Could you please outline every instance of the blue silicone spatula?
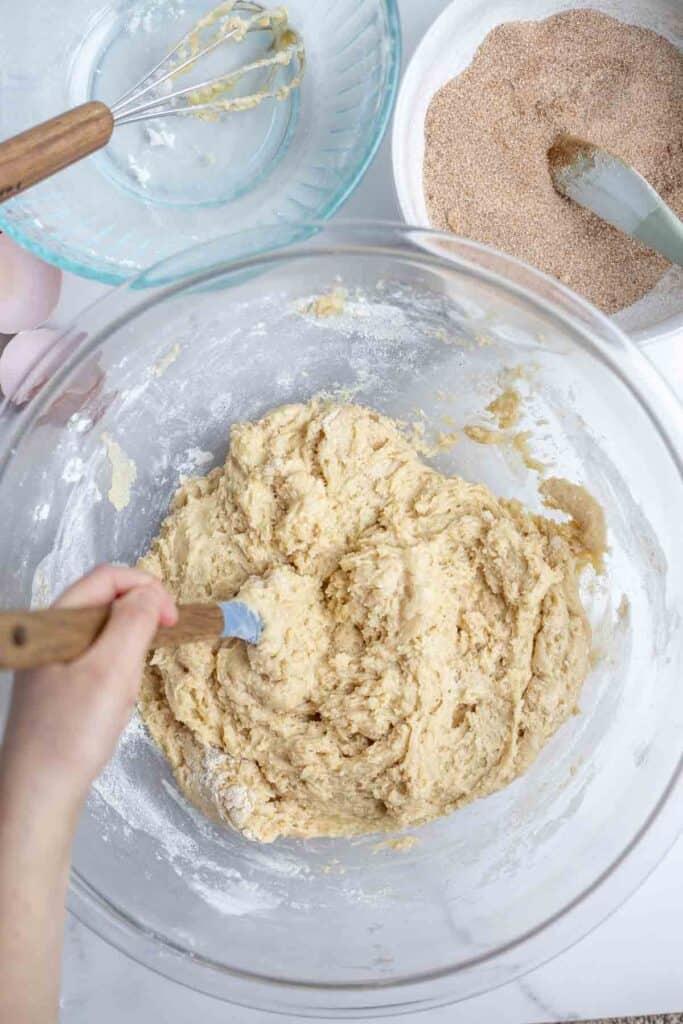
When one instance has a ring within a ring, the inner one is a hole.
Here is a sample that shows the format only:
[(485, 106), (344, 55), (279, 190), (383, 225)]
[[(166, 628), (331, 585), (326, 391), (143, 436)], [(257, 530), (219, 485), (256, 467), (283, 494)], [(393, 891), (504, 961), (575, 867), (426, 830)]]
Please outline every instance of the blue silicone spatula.
[(548, 151), (549, 168), (555, 189), (562, 195), (591, 211), (615, 227), (666, 257), (672, 263), (683, 265), (683, 223), (646, 179), (627, 163), (609, 152), (575, 136), (560, 135)]

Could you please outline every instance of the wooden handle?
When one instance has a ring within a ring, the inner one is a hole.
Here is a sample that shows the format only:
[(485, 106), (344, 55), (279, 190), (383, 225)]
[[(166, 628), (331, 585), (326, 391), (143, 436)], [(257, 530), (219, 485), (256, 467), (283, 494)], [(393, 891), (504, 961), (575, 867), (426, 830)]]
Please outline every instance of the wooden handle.
[(5, 141), (0, 144), (0, 203), (48, 177), (106, 145), (112, 135), (114, 124), (112, 113), (106, 105), (97, 101), (91, 101), (57, 116)]
[[(110, 605), (90, 608), (72, 609), (53, 608), (40, 611), (9, 611), (0, 613), (0, 669), (15, 669), (32, 668), (57, 662), (69, 662), (79, 657), (90, 647), (106, 623), (110, 613)], [(178, 606), (179, 620), (175, 626), (159, 628), (150, 646), (172, 646), (191, 641), (221, 637), (224, 622), (221, 608), (215, 604), (186, 604)]]

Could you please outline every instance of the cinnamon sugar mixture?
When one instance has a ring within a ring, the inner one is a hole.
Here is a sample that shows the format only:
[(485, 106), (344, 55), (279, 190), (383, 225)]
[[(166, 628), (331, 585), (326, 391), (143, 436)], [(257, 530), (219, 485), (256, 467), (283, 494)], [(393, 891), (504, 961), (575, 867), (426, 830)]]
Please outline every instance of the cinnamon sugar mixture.
[(649, 291), (669, 267), (668, 262), (554, 191), (546, 155), (558, 133), (578, 135), (626, 160), (650, 181), (677, 213), (683, 217), (683, 54), (655, 32), (625, 24), (592, 10), (572, 10), (538, 22), (519, 22), (500, 25), (487, 36), (468, 68), (434, 94), (425, 121), (424, 191), (432, 225), (499, 248), (548, 272), (610, 314), (630, 305)]

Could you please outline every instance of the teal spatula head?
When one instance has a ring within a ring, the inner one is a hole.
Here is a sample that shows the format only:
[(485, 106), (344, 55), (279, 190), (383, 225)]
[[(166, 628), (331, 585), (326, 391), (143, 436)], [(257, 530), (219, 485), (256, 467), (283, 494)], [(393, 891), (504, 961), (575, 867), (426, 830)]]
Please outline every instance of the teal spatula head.
[(632, 167), (623, 160), (583, 139), (569, 135), (559, 135), (548, 152), (549, 167), (555, 189), (562, 195), (591, 211), (613, 226), (658, 252), (674, 263), (683, 266), (683, 223), (650, 184)]

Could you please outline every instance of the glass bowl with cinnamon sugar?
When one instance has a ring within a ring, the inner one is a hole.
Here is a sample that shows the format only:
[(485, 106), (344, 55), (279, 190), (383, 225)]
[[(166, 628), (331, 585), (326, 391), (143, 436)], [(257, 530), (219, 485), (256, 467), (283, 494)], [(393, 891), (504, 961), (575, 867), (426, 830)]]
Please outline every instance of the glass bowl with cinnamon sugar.
[(548, 171), (547, 150), (559, 133), (567, 132), (585, 138), (627, 160), (648, 179), (680, 217), (683, 213), (683, 9), (677, 0), (508, 0), (482, 5), (473, 0), (459, 0), (448, 7), (423, 38), (404, 77), (394, 122), (393, 145), (394, 174), (401, 210), (409, 223), (435, 227), (494, 247), (545, 271), (597, 306), (640, 344), (664, 337), (683, 329), (683, 268), (676, 267), (555, 192)]

